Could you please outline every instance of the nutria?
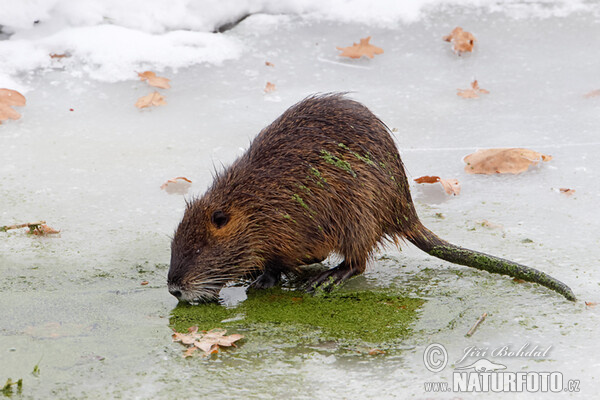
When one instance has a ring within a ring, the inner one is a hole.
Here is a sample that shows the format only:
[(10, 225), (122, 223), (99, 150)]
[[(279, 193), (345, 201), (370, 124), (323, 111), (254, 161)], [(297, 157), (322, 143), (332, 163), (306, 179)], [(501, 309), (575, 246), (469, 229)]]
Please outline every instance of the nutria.
[(575, 301), (575, 297), (569, 287), (540, 271), (503, 259), (453, 245), (438, 237), (421, 224), (413, 204), (403, 164), (388, 127), (364, 106), (339, 94), (312, 95), (291, 107), (256, 137), (245, 153), (230, 166), (216, 175), (213, 184), (202, 197), (190, 201), (173, 238), (168, 284), (169, 291), (180, 300), (192, 302), (217, 300), (220, 289), (227, 283), (254, 274), (259, 277), (251, 285), (257, 288), (267, 288), (278, 284), (282, 275), (299, 271), (301, 266), (323, 260), (332, 252), (344, 257), (340, 264), (314, 277), (307, 286), (309, 291), (318, 288), (327, 290), (365, 271), (367, 261), (380, 244), (389, 241), (398, 244), (400, 239), (406, 239), (427, 253), (448, 261), (541, 284)]

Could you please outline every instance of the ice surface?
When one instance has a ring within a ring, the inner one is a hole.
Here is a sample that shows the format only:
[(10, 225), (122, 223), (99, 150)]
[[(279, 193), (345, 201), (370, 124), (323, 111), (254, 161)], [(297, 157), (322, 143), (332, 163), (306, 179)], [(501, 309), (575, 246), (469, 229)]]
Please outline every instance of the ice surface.
[[(597, 365), (600, 308), (587, 308), (582, 301), (599, 302), (600, 220), (597, 215), (600, 136), (600, 98), (584, 99), (583, 94), (600, 87), (600, 28), (597, 2), (506, 2), (486, 7), (434, 5), (409, 13), (390, 8), (390, 22), (367, 24), (370, 10), (352, 20), (351, 11), (330, 11), (316, 2), (260, 3), (265, 10), (287, 15), (253, 15), (222, 35), (209, 32), (222, 22), (254, 9), (249, 2), (237, 8), (229, 2), (201, 25), (189, 2), (170, 2), (182, 25), (150, 6), (134, 18), (116, 1), (109, 10), (90, 0), (66, 13), (72, 2), (55, 1), (19, 8), (1, 4), (0, 23), (15, 33), (0, 43), (1, 75), (28, 91), (22, 119), (0, 125), (0, 225), (43, 219), (62, 231), (59, 238), (32, 238), (20, 232), (0, 233), (0, 379), (24, 377), (24, 395), (33, 398), (171, 398), (175, 397), (256, 398), (384, 398), (430, 397), (423, 390), (424, 382), (449, 378), (449, 369), (436, 376), (423, 368), (423, 349), (432, 342), (443, 343), (457, 359), (467, 345), (494, 347), (530, 343), (553, 347), (549, 360), (504, 359), (511, 371), (561, 371), (567, 379), (582, 379), (580, 398), (594, 398), (599, 387)], [(166, 290), (166, 265), (169, 260), (169, 237), (184, 212), (184, 197), (166, 194), (158, 188), (170, 177), (185, 176), (193, 180), (192, 193), (201, 194), (210, 183), (212, 171), (233, 161), (263, 127), (308, 93), (351, 90), (350, 96), (363, 102), (393, 129), (410, 178), (431, 175), (460, 179), (461, 196), (451, 197), (414, 184), (412, 190), (421, 219), (435, 232), (454, 243), (506, 257), (546, 271), (570, 285), (580, 300), (576, 305), (543, 288), (441, 262), (407, 245), (403, 252), (386, 248), (386, 259), (376, 259), (367, 274), (347, 284), (352, 289), (385, 288), (428, 299), (404, 352), (391, 357), (366, 358), (304, 348), (288, 350), (267, 343), (254, 358), (230, 352), (218, 362), (181, 361), (179, 345), (170, 343), (168, 315), (177, 302)], [(464, 174), (461, 158), (479, 147), (528, 147), (554, 156), (553, 160), (518, 176), (475, 176)], [(132, 104), (152, 89), (135, 79), (136, 68), (157, 68), (172, 80), (165, 107), (139, 111)], [(368, 35), (386, 52), (372, 60), (342, 60), (334, 47), (346, 46)], [(458, 57), (441, 38), (459, 24), (478, 38), (475, 53)], [(491, 93), (475, 101), (456, 97), (456, 88), (466, 88), (474, 78)], [(70, 43), (71, 59), (49, 61), (48, 52), (60, 52), (62, 43)], [(484, 311), (490, 316), (471, 339), (463, 335)], [(32, 17), (55, 25), (28, 28)], [(490, 230), (477, 223), (484, 219), (504, 227)], [(262, 93), (267, 80), (277, 85), (274, 94)], [(570, 198), (556, 191), (562, 186), (577, 190)], [(40, 377), (29, 374), (40, 359)], [(161, 59), (172, 48), (174, 61)], [(156, 54), (146, 49), (156, 39)], [(538, 398), (521, 392), (515, 398)], [(108, 12), (113, 20), (97, 19)]]

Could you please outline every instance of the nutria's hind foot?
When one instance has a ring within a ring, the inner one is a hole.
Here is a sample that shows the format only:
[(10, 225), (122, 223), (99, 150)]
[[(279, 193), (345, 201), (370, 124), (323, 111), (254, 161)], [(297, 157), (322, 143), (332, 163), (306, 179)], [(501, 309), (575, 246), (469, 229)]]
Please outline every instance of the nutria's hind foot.
[(281, 280), (281, 272), (277, 270), (265, 269), (265, 271), (255, 280), (250, 284), (250, 288), (255, 289), (268, 289), (273, 287), (279, 284)]
[(342, 284), (349, 279), (364, 272), (364, 267), (360, 268), (344, 261), (337, 266), (331, 269), (325, 271), (319, 274), (315, 277), (309, 280), (304, 289), (307, 293), (314, 293), (320, 291), (329, 292)]

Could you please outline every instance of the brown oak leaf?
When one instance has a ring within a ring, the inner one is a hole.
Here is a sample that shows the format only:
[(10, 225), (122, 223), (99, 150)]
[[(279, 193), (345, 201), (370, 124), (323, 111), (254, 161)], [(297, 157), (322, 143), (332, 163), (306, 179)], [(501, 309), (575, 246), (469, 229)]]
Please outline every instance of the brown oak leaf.
[(500, 148), (496, 149), (488, 149), (480, 150), (465, 157), (463, 161), (467, 164), (464, 169), (466, 173), (475, 174), (494, 174), (505, 173), (518, 174), (527, 170), (530, 165), (535, 165), (542, 161), (550, 161), (552, 157), (532, 150), (520, 148)]
[(276, 89), (276, 88), (275, 84), (271, 83), (272, 82), (267, 82), (265, 87), (264, 90), (265, 93), (270, 93), (275, 91)]
[(480, 88), (477, 80), (474, 80), (471, 84), (471, 89), (457, 89), (457, 95), (464, 98), (479, 98), (479, 94), (489, 94), (489, 91), (485, 89)]
[(154, 72), (150, 71), (146, 71), (142, 73), (138, 73), (138, 75), (142, 81), (146, 81), (151, 86), (159, 88), (166, 89), (170, 88), (169, 79), (162, 77), (158, 77)]
[(453, 44), (453, 50), (460, 55), (463, 52), (472, 52), (476, 39), (472, 33), (464, 31), (461, 27), (457, 27), (448, 35), (443, 37), (443, 41), (444, 40)]
[(152, 106), (161, 106), (167, 104), (163, 96), (159, 93), (155, 91), (155, 92), (139, 98), (135, 104), (136, 107), (141, 109), (146, 108)]
[(353, 43), (353, 45), (348, 47), (335, 47), (342, 52), (339, 56), (352, 58), (357, 59), (365, 56), (373, 59), (375, 55), (381, 54), (384, 52), (383, 49), (373, 45), (369, 43), (371, 37), (369, 37), (360, 39), (360, 43)]
[(6, 89), (2, 88), (4, 89), (0, 89), (0, 124), (5, 120), (9, 119), (16, 120), (20, 118), (21, 114), (14, 110), (12, 106), (26, 106), (26, 100), (24, 96), (20, 93), (14, 90)]
[(564, 188), (559, 188), (559, 192), (562, 193), (563, 193), (568, 196), (574, 195), (575, 191), (574, 189)]
[(413, 179), (418, 183), (437, 183), (439, 182), (447, 194), (458, 195), (461, 189), (459, 182), (455, 179), (442, 179), (437, 176), (425, 176)]

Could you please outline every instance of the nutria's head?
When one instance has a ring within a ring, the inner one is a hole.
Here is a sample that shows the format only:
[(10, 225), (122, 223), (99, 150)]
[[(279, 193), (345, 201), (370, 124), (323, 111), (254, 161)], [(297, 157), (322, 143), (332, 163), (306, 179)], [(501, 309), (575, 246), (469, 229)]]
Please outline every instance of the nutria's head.
[(194, 303), (218, 300), (220, 289), (228, 282), (245, 277), (260, 267), (252, 239), (255, 234), (251, 227), (250, 218), (238, 208), (224, 201), (215, 201), (214, 196), (208, 195), (188, 203), (184, 216), (176, 231), (171, 244), (171, 261), (168, 276), (168, 291), (180, 300)]

